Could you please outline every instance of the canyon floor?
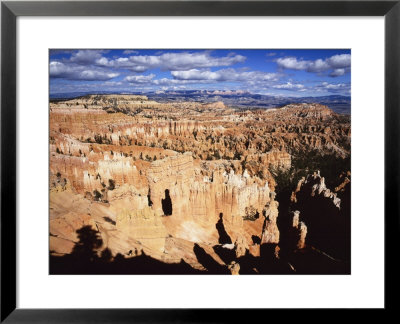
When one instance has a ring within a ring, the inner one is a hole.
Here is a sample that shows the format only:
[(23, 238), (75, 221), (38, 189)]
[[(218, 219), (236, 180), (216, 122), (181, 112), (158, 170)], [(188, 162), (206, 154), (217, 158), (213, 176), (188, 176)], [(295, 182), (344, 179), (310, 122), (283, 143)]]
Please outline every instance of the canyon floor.
[(49, 136), (50, 164), (49, 184), (50, 196), (49, 229), (51, 274), (350, 274), (350, 192), (351, 188), (350, 151), (351, 135), (350, 116), (338, 114), (320, 104), (292, 104), (273, 109), (251, 109), (230, 107), (221, 102), (206, 103), (192, 102), (157, 102), (138, 95), (89, 95), (69, 100), (50, 102), (50, 132)]

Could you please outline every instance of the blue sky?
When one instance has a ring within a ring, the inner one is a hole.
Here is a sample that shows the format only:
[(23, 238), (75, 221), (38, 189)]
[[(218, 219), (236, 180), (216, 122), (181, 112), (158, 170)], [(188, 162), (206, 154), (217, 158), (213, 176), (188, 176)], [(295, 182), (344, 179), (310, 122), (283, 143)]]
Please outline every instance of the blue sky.
[(258, 94), (301, 97), (305, 96), (350, 95), (351, 67), (351, 50), (296, 50), (280, 49), (262, 50), (140, 50), (134, 49), (122, 50), (50, 50), (50, 93), (90, 92), (94, 93), (103, 91), (121, 93), (119, 92), (140, 93), (156, 91), (189, 90), (247, 91)]

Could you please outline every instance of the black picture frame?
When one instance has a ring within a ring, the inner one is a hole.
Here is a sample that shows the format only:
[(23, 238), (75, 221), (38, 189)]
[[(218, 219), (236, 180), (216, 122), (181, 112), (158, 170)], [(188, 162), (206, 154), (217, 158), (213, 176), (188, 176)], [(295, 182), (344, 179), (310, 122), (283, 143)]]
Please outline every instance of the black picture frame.
[[(396, 305), (394, 294), (398, 281), (395, 267), (389, 265), (398, 253), (395, 249), (399, 232), (399, 161), (400, 149), (399, 145), (400, 71), (400, 0), (394, 1), (101, 1), (69, 1), (1, 1), (1, 321), (8, 323), (82, 323), (91, 322), (95, 323), (162, 322), (236, 322), (243, 314), (251, 319), (265, 316), (266, 309), (214, 309), (213, 311), (180, 309), (16, 309), (17, 294), (16, 289), (16, 193), (17, 189), (16, 180), (16, 133), (17, 129), (16, 118), (16, 19), (20, 16), (385, 16), (385, 186), (385, 310), (393, 309)], [(369, 176), (373, 177), (373, 169)]]

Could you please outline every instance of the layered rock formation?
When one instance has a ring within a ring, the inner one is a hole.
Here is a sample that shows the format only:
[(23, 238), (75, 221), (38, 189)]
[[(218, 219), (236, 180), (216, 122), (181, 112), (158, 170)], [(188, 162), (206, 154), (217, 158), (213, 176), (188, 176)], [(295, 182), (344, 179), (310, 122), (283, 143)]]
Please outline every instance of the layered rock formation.
[[(292, 162), (292, 153), (313, 150), (345, 156), (349, 156), (350, 126), (346, 118), (335, 114), (328, 108), (318, 105), (290, 105), (280, 109), (239, 111), (228, 107), (220, 102), (210, 104), (190, 102), (158, 103), (143, 96), (117, 95), (92, 95), (70, 100), (50, 103), (50, 249), (54, 255), (71, 254), (78, 241), (77, 230), (88, 225), (103, 241), (96, 254), (107, 249), (110, 259), (122, 254), (126, 258), (147, 255), (166, 263), (185, 263), (198, 270), (225, 273), (258, 272), (255, 260), (261, 257), (261, 246), (271, 246), (275, 260), (279, 260), (280, 229), (277, 224), (279, 204), (275, 196), (276, 180), (269, 170), (290, 170)], [(334, 192), (327, 189), (324, 180), (318, 173), (300, 182), (292, 197), (293, 204), (302, 204), (304, 190), (312, 190), (306, 195), (328, 199), (338, 211), (342, 204), (339, 196), (348, 184), (350, 175), (345, 176)], [(305, 248), (305, 235), (311, 227), (305, 218), (306, 227), (303, 222), (294, 226), (299, 232), (298, 250)]]

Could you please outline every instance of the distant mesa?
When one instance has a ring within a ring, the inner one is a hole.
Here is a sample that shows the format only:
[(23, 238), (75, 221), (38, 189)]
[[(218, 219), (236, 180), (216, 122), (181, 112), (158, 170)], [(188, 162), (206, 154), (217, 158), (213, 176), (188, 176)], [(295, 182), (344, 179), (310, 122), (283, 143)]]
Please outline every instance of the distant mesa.
[[(288, 97), (254, 94), (247, 91), (237, 90), (216, 90), (212, 91), (202, 90), (179, 90), (177, 91), (159, 91), (137, 94), (129, 94), (135, 96), (145, 96), (151, 100), (163, 103), (188, 101), (202, 103), (222, 102), (228, 106), (233, 106), (244, 109), (245, 108), (257, 109), (262, 108), (277, 108), (288, 104), (299, 103), (316, 103), (327, 106), (337, 113), (344, 114), (350, 114), (351, 110), (351, 96), (333, 95), (309, 97)], [(86, 96), (92, 94), (84, 92), (74, 92), (70, 93), (54, 93), (50, 94), (50, 98), (53, 102)], [(100, 93), (97, 95), (113, 95), (113, 93)], [(121, 93), (121, 95), (130, 95), (126, 93)]]

